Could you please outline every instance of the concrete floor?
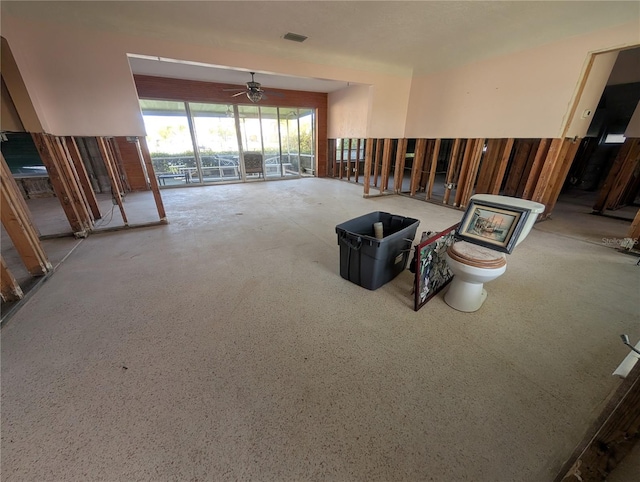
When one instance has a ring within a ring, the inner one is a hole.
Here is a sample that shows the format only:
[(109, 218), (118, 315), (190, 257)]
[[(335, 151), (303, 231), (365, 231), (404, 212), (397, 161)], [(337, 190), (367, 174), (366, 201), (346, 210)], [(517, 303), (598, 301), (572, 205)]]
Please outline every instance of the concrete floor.
[(480, 311), (468, 315), (453, 310), (438, 295), (419, 312), (412, 311), (412, 275), (407, 271), (374, 292), (341, 279), (335, 225), (377, 209), (422, 220), (417, 232), (443, 229), (459, 221), (462, 212), (399, 196), (362, 199), (362, 186), (326, 179), (297, 180), (166, 190), (162, 192), (170, 225), (93, 235), (81, 242), (54, 274), (2, 329), (2, 475), (4, 481), (43, 480), (324, 480), (551, 481), (619, 382), (610, 375), (627, 353), (618, 336), (626, 332), (633, 341), (640, 339), (639, 308), (640, 271), (634, 258), (599, 243), (550, 231), (551, 221), (540, 223), (508, 259), (507, 273), (486, 286), (490, 295)]

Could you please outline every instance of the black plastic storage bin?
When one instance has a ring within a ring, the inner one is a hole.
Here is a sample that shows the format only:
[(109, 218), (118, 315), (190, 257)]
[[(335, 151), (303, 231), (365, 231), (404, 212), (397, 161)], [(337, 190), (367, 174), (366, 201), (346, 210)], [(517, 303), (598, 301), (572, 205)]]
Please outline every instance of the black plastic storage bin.
[[(375, 290), (394, 278), (406, 268), (410, 252), (419, 222), (415, 219), (378, 211), (367, 214), (342, 223), (336, 226), (336, 231), (340, 248), (340, 273), (341, 277), (370, 290)], [(383, 222), (383, 239), (375, 239), (373, 223)]]

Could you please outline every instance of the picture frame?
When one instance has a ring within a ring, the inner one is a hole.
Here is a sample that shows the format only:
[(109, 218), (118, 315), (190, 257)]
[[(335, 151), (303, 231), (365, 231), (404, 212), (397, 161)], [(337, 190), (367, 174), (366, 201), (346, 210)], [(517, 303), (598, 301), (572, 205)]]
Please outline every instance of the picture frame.
[(442, 231), (423, 238), (420, 243), (416, 245), (413, 263), (415, 276), (414, 285), (414, 311), (417, 311), (452, 281), (453, 275), (444, 256), (449, 246), (456, 241), (456, 229), (460, 227), (458, 223)]
[(530, 209), (504, 205), (496, 203), (476, 200), (472, 199), (464, 215), (457, 232), (457, 238), (466, 241), (505, 253), (510, 254), (513, 249), (530, 213)]

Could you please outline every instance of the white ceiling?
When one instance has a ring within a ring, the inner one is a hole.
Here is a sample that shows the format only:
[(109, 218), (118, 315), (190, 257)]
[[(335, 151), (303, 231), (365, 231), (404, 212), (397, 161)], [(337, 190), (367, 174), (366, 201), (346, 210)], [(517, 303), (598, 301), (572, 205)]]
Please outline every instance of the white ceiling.
[[(260, 52), (274, 57), (367, 70), (409, 75), (431, 72), (556, 41), (563, 38), (625, 23), (637, 19), (640, 27), (640, 1), (379, 1), (195, 1), (129, 1), (39, 2), (1, 0), (1, 11), (12, 15), (134, 35), (142, 35), (233, 50)], [(132, 59), (133, 72), (241, 84), (250, 79), (247, 71), (230, 71), (222, 65), (209, 70), (204, 66), (145, 59)], [(266, 87), (329, 92), (345, 86), (345, 82), (335, 83), (320, 79), (303, 79), (260, 71), (255, 79)], [(305, 43), (290, 42), (282, 38), (287, 31), (309, 36)]]

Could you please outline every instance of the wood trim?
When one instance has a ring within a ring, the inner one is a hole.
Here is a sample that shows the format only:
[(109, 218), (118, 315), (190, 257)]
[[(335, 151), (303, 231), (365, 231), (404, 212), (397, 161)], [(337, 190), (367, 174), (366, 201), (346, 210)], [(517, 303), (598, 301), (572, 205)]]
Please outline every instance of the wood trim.
[(0, 194), (1, 203), (0, 214), (2, 223), (13, 244), (28, 272), (34, 276), (41, 276), (51, 270), (51, 265), (41, 244), (37, 231), (34, 226), (24, 200), (3, 156), (0, 153), (0, 167), (1, 171)]
[(0, 256), (0, 295), (3, 301), (8, 302), (17, 301), (23, 298), (24, 296), (23, 292), (17, 281), (7, 266), (3, 257)]
[(167, 218), (155, 172), (153, 166), (151, 157), (145, 137), (139, 137), (136, 141), (136, 145), (140, 156), (146, 168), (150, 188), (153, 194), (159, 216), (161, 222), (167, 222)]
[(573, 122), (581, 98), (583, 94), (590, 74), (593, 66), (596, 54), (590, 52), (588, 61), (579, 83), (578, 87), (572, 101), (571, 107), (562, 131), (562, 139), (566, 136)]

